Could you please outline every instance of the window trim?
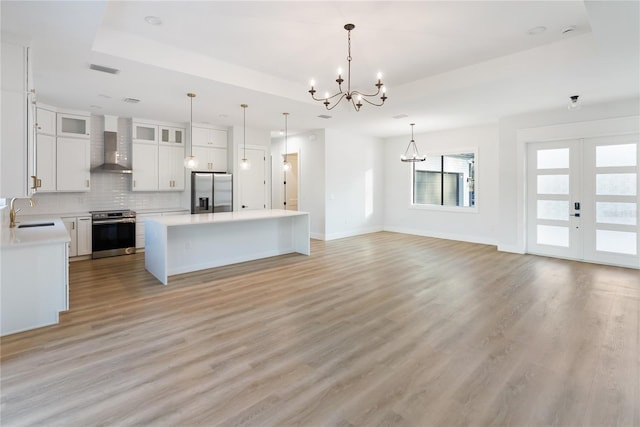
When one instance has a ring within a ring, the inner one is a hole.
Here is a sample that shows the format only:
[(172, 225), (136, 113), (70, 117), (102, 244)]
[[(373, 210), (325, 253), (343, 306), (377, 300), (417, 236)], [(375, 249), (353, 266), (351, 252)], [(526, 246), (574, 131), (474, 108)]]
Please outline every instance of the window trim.
[(427, 152), (426, 157), (439, 157), (443, 156), (473, 153), (475, 162), (474, 171), (474, 191), (476, 194), (474, 206), (467, 207), (463, 206), (440, 205), (430, 204), (418, 204), (414, 203), (414, 192), (415, 164), (414, 162), (409, 170), (409, 209), (447, 212), (466, 213), (479, 213), (478, 190), (480, 188), (478, 176), (479, 152), (478, 146), (471, 148), (464, 148), (452, 150)]

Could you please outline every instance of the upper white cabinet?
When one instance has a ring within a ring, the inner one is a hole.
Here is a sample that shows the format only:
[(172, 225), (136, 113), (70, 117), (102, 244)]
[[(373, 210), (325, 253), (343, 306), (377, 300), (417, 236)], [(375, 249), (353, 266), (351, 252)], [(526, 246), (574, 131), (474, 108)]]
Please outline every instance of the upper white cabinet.
[(142, 143), (132, 143), (133, 166), (132, 179), (132, 191), (158, 191), (158, 145)]
[(31, 176), (33, 171), (35, 161), (34, 154), (34, 113), (33, 96), (34, 92), (31, 74), (31, 51), (29, 47), (18, 43), (11, 43), (9, 38), (3, 36), (0, 55), (1, 73), (1, 115), (0, 174), (0, 197), (8, 198), (13, 197), (29, 197), (33, 193)]
[(159, 190), (170, 191), (175, 191), (184, 190), (185, 182), (184, 155), (184, 147), (166, 146), (159, 146), (158, 159), (159, 157), (158, 177), (159, 175), (158, 186)]
[[(31, 177), (32, 189), (36, 192), (85, 192), (90, 190), (90, 162), (89, 115), (57, 113), (50, 108), (36, 108), (35, 167)], [(60, 129), (64, 125), (64, 130)], [(73, 135), (68, 137), (63, 135)]]
[(224, 130), (215, 129), (198, 127), (193, 127), (193, 135), (192, 142), (194, 146), (205, 146), (214, 147), (227, 148), (227, 132)]
[(178, 126), (173, 126), (169, 123), (155, 123), (137, 119), (132, 119), (132, 149), (132, 191), (182, 191), (185, 187), (185, 172), (183, 164), (185, 153), (185, 128)]
[(185, 129), (183, 128), (160, 126), (159, 128), (160, 138), (160, 142), (164, 144), (175, 144), (184, 145), (184, 141)]
[(193, 149), (193, 154), (198, 160), (198, 165), (195, 171), (223, 172), (227, 172), (227, 148), (194, 146)]
[(38, 134), (51, 135), (56, 136), (56, 112), (48, 109), (38, 107), (36, 110), (36, 133)]
[(135, 120), (132, 124), (133, 136), (132, 135), (133, 142), (137, 142), (158, 143), (158, 126), (153, 124), (135, 122)]
[(84, 138), (89, 139), (90, 133), (90, 116), (78, 115), (73, 114), (57, 113), (57, 135), (63, 137)]
[(194, 155), (198, 160), (198, 167), (194, 170), (199, 171), (206, 171), (227, 172), (227, 132), (224, 130), (200, 127), (193, 127), (192, 140), (192, 150)]
[(66, 191), (81, 192), (90, 190), (90, 143), (88, 139), (68, 138), (57, 137), (56, 187), (57, 191)]

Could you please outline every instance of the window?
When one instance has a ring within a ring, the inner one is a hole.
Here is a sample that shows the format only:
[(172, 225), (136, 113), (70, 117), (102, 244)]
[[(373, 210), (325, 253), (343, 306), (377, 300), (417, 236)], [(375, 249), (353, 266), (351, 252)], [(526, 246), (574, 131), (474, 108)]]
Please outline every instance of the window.
[(433, 205), (457, 207), (472, 207), (476, 206), (475, 171), (475, 163), (476, 155), (472, 152), (458, 153), (427, 156), (427, 161), (414, 163), (413, 176), (413, 205)]

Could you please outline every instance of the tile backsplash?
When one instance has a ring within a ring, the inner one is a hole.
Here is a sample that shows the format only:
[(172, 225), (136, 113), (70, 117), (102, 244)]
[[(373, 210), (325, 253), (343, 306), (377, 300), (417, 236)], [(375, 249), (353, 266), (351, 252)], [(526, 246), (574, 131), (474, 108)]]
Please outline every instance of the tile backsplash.
[[(33, 197), (36, 202), (36, 206), (32, 208), (23, 208), (22, 215), (33, 215), (89, 212), (93, 210), (105, 210), (126, 208), (131, 210), (176, 208), (188, 208), (189, 203), (185, 191), (179, 192), (131, 192), (132, 174), (97, 173), (91, 173), (91, 188), (90, 192), (70, 193), (38, 193)], [(104, 141), (103, 137), (104, 123), (104, 117), (91, 115), (91, 168), (103, 164), (104, 154)], [(130, 167), (132, 147), (131, 136), (131, 119), (118, 118), (118, 150), (120, 155), (118, 163)]]

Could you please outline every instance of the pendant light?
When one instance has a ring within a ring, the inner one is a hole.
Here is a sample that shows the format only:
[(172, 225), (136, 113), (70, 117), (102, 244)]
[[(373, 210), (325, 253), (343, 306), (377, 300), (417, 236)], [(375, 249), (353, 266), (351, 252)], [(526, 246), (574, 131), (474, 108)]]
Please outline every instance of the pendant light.
[(415, 123), (410, 124), (411, 128), (411, 140), (407, 147), (404, 154), (400, 157), (402, 162), (421, 162), (426, 160), (426, 156), (419, 154), (417, 147), (414, 140), (413, 128)]
[(580, 109), (581, 106), (579, 102), (579, 95), (572, 95), (574, 96), (570, 96), (570, 101), (567, 107), (570, 110), (576, 110)]
[(284, 154), (283, 169), (285, 173), (291, 169), (291, 164), (288, 162), (287, 153), (288, 155), (287, 142), (288, 131), (287, 126), (287, 121), (289, 113), (285, 112), (283, 114), (285, 118), (285, 127), (284, 148)]
[(246, 104), (240, 104), (243, 109), (243, 157), (241, 160), (241, 168), (245, 170), (249, 169), (249, 162), (247, 158), (246, 157), (246, 108), (249, 106)]
[(198, 160), (193, 154), (193, 98), (197, 95), (194, 93), (188, 93), (187, 95), (190, 99), (190, 142), (190, 155), (184, 158), (184, 167), (188, 169), (193, 169), (197, 168), (198, 164)]

